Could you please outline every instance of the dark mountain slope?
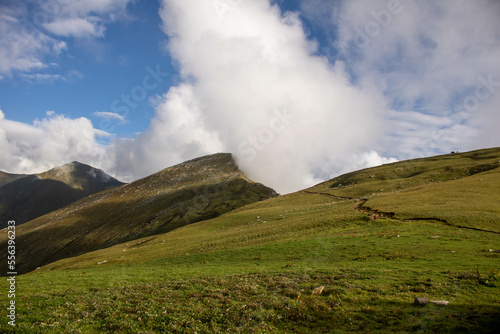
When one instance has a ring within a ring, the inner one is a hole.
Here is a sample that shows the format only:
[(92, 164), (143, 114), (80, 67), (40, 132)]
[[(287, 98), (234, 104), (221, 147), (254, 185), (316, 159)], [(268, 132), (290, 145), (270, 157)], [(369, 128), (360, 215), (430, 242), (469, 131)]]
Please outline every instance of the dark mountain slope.
[[(107, 190), (87, 197), (72, 204), (18, 227), (16, 233), (18, 272), (22, 273), (30, 271), (37, 267), (66, 257), (73, 256), (142, 237), (170, 231), (184, 225), (215, 217), (250, 203), (277, 196), (275, 191), (261, 184), (252, 182), (238, 168), (230, 154), (217, 154), (185, 162), (124, 186)], [(5, 248), (6, 234), (0, 237), (0, 245)], [(5, 273), (6, 261), (1, 261), (0, 266), (1, 272)]]
[(109, 188), (118, 186), (123, 184), (100, 170), (87, 165), (76, 162), (73, 162), (40, 174), (23, 176), (8, 174), (5, 179), (9, 178), (13, 181), (7, 183), (0, 188), (0, 228), (5, 228), (8, 220), (15, 220), (17, 225), (20, 225), (45, 214), (63, 207), (89, 195)]
[(7, 173), (0, 171), (0, 187), (4, 186), (5, 185), (18, 179), (27, 176), (24, 174), (13, 174)]

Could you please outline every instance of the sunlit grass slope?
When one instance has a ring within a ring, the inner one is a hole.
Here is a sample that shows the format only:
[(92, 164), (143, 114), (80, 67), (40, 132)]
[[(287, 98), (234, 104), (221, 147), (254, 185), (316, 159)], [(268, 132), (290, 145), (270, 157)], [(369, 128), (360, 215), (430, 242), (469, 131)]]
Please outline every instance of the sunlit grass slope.
[[(407, 332), (496, 333), (500, 325), (500, 253), (500, 236), (495, 231), (499, 216), (495, 206), (486, 211), (482, 203), (497, 196), (498, 166), (469, 174), (474, 165), (496, 164), (500, 150), (494, 149), (392, 164), (352, 173), (301, 192), (278, 197), (245, 206), (216, 218), (182, 227), (167, 233), (131, 241), (72, 258), (57, 261), (18, 278), (18, 332), (103, 332), (144, 333), (157, 332), (180, 333), (278, 333)], [(431, 305), (413, 306), (414, 297), (450, 301), (448, 306)], [(392, 218), (370, 219), (374, 210), (396, 213)], [(322, 295), (312, 295), (312, 290), (320, 285), (325, 287)], [(10, 330), (4, 318), (0, 320), (0, 329)], [(448, 166), (456, 169), (453, 176), (446, 171)], [(414, 171), (403, 175), (398, 169)], [(471, 190), (470, 196), (457, 194)], [(7, 289), (3, 281), (0, 289)]]
[[(166, 232), (187, 224), (206, 219), (212, 218), (241, 206), (278, 195), (272, 189), (251, 181), (239, 170), (230, 154), (217, 154), (199, 158), (166, 169), (136, 182), (92, 195), (63, 208), (17, 227), (16, 233), (18, 272), (23, 273), (33, 270), (40, 266), (62, 258), (79, 255), (84, 253), (142, 237)], [(0, 246), (6, 248), (7, 234), (0, 234)], [(0, 261), (0, 270), (3, 275), (6, 271), (6, 261)]]
[(345, 197), (361, 198), (366, 197), (367, 201), (366, 206), (382, 211), (395, 213), (395, 217), (403, 219), (419, 219), (432, 218), (444, 220), (453, 225), (482, 229), (500, 232), (500, 149), (494, 148), (459, 154), (453, 154), (423, 159), (410, 160), (391, 164), (347, 174), (309, 189), (314, 192), (323, 192)]

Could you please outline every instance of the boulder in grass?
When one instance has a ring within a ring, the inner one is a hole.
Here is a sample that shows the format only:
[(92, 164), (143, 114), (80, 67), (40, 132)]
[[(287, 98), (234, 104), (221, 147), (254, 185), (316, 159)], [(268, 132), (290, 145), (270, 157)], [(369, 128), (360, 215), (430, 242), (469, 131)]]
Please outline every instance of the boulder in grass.
[(436, 301), (432, 300), (428, 302), (443, 306), (446, 306), (450, 303), (447, 301)]
[(415, 297), (414, 301), (415, 305), (423, 306), (424, 305), (428, 303), (428, 299), (424, 297)]
[(312, 291), (312, 295), (320, 295), (324, 289), (324, 286), (320, 286), (316, 288)]

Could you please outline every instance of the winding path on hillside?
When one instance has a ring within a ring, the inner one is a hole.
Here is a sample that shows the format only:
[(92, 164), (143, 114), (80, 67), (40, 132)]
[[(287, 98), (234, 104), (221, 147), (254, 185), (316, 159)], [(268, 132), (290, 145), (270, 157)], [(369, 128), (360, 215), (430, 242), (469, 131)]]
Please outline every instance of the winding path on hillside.
[(366, 198), (357, 198), (338, 196), (330, 193), (307, 191), (305, 190), (301, 193), (316, 195), (320, 195), (332, 198), (339, 200), (355, 200), (356, 204), (352, 208), (356, 211), (368, 215), (371, 220), (376, 220), (382, 218), (389, 218), (404, 222), (407, 221), (434, 221), (458, 228), (491, 233), (500, 234), (500, 232), (482, 229), (471, 227), (464, 226), (451, 224), (447, 220), (438, 218), (412, 218), (400, 219), (395, 217), (396, 213), (392, 212), (386, 212), (373, 209), (365, 205), (369, 200)]
[(356, 204), (352, 207), (356, 211), (364, 214), (368, 214), (371, 220), (376, 220), (380, 218), (393, 218), (396, 214), (392, 212), (385, 212), (373, 209), (364, 205), (369, 200), (365, 198), (358, 198), (344, 197), (331, 194), (327, 193), (320, 192), (302, 191), (303, 193), (321, 195), (340, 200), (355, 200)]

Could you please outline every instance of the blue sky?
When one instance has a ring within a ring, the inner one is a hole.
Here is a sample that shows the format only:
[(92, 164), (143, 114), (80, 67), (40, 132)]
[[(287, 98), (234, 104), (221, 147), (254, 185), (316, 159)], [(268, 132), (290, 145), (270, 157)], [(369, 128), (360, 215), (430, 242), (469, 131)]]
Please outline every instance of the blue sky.
[(233, 153), (244, 171), (256, 180), (272, 186), (282, 192), (297, 190), (348, 171), (402, 159), (499, 145), (500, 63), (500, 4), (494, 0), (467, 1), (355, 0), (181, 0), (21, 1), (7, 0), (0, 3), (0, 170), (16, 173), (38, 172), (75, 160), (96, 166), (125, 181), (131, 181), (185, 160), (220, 151)]
[[(37, 73), (43, 75), (60, 75), (67, 79), (35, 79), (23, 78), (23, 73), (16, 73), (0, 81), (1, 102), (0, 106), (6, 113), (7, 118), (18, 122), (31, 123), (35, 119), (43, 119), (48, 111), (54, 111), (72, 118), (87, 117), (99, 128), (103, 118), (95, 115), (96, 112), (111, 112), (113, 100), (122, 98), (122, 94), (130, 94), (131, 90), (139, 84), (147, 72), (146, 67), (154, 68), (159, 63), (162, 72), (167, 72), (171, 75), (154, 90), (148, 92), (150, 96), (164, 92), (178, 81), (178, 73), (165, 47), (168, 37), (161, 30), (161, 20), (158, 14), (160, 3), (156, 1), (142, 1), (128, 2), (126, 10), (127, 17), (108, 25), (102, 38), (90, 40), (75, 39), (71, 37), (62, 39), (67, 45), (67, 51), (56, 57), (48, 58), (47, 61), (57, 64)], [(111, 129), (117, 137), (134, 137), (137, 133), (145, 131), (154, 115), (154, 108), (147, 99), (131, 109), (125, 122), (102, 123), (102, 128)], [(300, 9), (300, 1), (277, 1), (283, 11), (295, 11)], [(318, 35), (312, 33), (314, 28), (305, 18), (311, 38), (318, 40)], [(29, 13), (36, 13), (36, 9), (32, 9)], [(119, 103), (118, 108), (127, 103)]]
[[(151, 95), (162, 93), (177, 82), (178, 74), (165, 48), (168, 38), (161, 30), (161, 20), (158, 14), (159, 1), (141, 1), (129, 2), (126, 8), (127, 17), (107, 26), (103, 37), (95, 40), (83, 40), (71, 38), (63, 38), (69, 50), (60, 56), (47, 59), (58, 64), (36, 73), (43, 75), (60, 75), (66, 79), (34, 79), (24, 78), (22, 73), (17, 73), (0, 81), (1, 101), (0, 109), (8, 110), (7, 117), (12, 120), (27, 123), (45, 117), (47, 111), (61, 112), (69, 117), (88, 117), (97, 127), (102, 123), (102, 117), (95, 116), (95, 112), (111, 112), (112, 102), (128, 92), (140, 83), (147, 71), (145, 67), (155, 68), (156, 64), (161, 64), (161, 72), (169, 72), (171, 76), (163, 82), (153, 91), (147, 92)], [(112, 125), (114, 135), (120, 137), (134, 137), (137, 133), (145, 131), (154, 115), (154, 109), (149, 101), (145, 100), (132, 109), (125, 122), (103, 123), (101, 128), (109, 129)], [(312, 24), (306, 17), (302, 17), (309, 38), (326, 43), (322, 30)], [(277, 3), (283, 12), (300, 10), (300, 1), (278, 1)], [(31, 13), (37, 12), (35, 8)]]
[[(111, 102), (141, 82), (147, 67), (162, 63), (162, 71), (172, 72), (172, 78), (163, 82), (155, 93), (165, 92), (175, 79), (176, 73), (172, 66), (168, 53), (164, 48), (167, 38), (160, 28), (161, 21), (158, 15), (159, 4), (155, 1), (138, 1), (127, 5), (127, 17), (107, 26), (103, 38), (88, 40), (69, 37), (61, 39), (67, 44), (67, 51), (56, 57), (48, 57), (46, 61), (58, 64), (36, 73), (65, 76), (66, 80), (57, 79), (45, 80), (27, 79), (22, 77), (23, 73), (14, 73), (0, 81), (0, 108), (4, 109), (8, 118), (20, 122), (30, 123), (35, 119), (45, 117), (46, 111), (51, 110), (74, 118), (83, 116), (92, 120), (97, 125), (101, 122), (100, 118), (95, 116), (93, 112), (111, 112)], [(133, 136), (138, 132), (146, 130), (155, 111), (148, 101), (144, 101), (132, 111), (124, 124), (117, 124), (115, 132), (117, 136)]]

